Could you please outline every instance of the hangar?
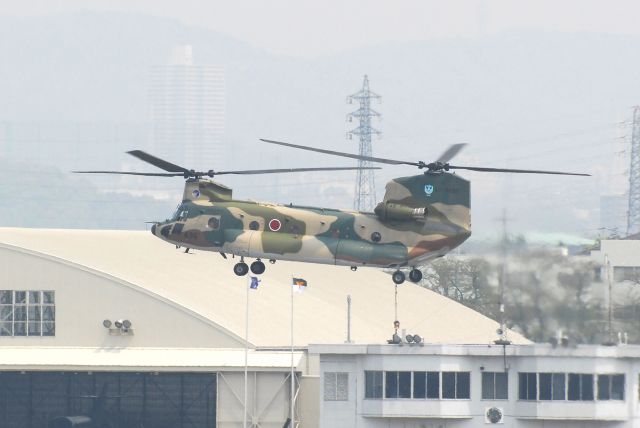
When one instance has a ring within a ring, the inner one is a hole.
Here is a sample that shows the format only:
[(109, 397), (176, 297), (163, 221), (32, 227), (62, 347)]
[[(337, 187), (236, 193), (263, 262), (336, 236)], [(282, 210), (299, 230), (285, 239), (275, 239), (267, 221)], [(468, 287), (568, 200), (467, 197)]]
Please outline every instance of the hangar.
[[(248, 290), (247, 278), (233, 275), (233, 261), (208, 252), (183, 253), (146, 232), (0, 228), (0, 427), (43, 427), (52, 419), (62, 416), (87, 417), (99, 410), (120, 427), (241, 427), (245, 409), (252, 427), (282, 427), (289, 416), (291, 363), (295, 373), (295, 419), (297, 427), (319, 427), (321, 407), (320, 357), (308, 352), (309, 344), (344, 344), (348, 338), (355, 344), (383, 344), (392, 335), (395, 316), (394, 287), (388, 275), (378, 269), (360, 269), (355, 273), (344, 267), (284, 262), (268, 265), (257, 290)], [(429, 344), (490, 344), (496, 337), (497, 323), (457, 303), (418, 286), (407, 284), (398, 287), (398, 317), (404, 330), (419, 335)], [(291, 349), (291, 277), (306, 278), (308, 289), (293, 298), (293, 353)], [(248, 395), (245, 407), (244, 398), (245, 343), (247, 347)], [(508, 336), (513, 343), (530, 343), (514, 332)], [(245, 336), (247, 306), (249, 317), (247, 342)], [(347, 315), (347, 296), (351, 301), (350, 320)]]

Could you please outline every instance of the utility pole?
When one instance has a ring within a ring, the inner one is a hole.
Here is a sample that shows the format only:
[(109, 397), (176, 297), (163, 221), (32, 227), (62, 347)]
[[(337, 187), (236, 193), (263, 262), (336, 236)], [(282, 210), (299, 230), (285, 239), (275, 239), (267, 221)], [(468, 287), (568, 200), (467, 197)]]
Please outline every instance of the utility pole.
[[(346, 98), (349, 105), (355, 101), (359, 103), (359, 109), (347, 115), (347, 120), (351, 122), (354, 118), (359, 121), (359, 125), (347, 133), (347, 138), (352, 139), (353, 135), (359, 136), (359, 155), (372, 157), (372, 151), (371, 138), (373, 134), (380, 135), (380, 132), (371, 126), (371, 117), (380, 117), (380, 114), (370, 107), (372, 98), (379, 101), (381, 97), (369, 89), (369, 83), (368, 76), (365, 74), (362, 89)], [(361, 169), (357, 171), (357, 177), (354, 201), (354, 209), (358, 211), (372, 211), (377, 201), (375, 191), (374, 171)], [(358, 160), (358, 167), (371, 167), (371, 162), (364, 160)]]
[(503, 345), (507, 345), (511, 343), (507, 338), (506, 331), (505, 306), (505, 288), (507, 277), (507, 247), (508, 243), (507, 224), (508, 220), (506, 213), (506, 208), (505, 208), (501, 217), (495, 220), (501, 221), (502, 227), (502, 242), (501, 246), (502, 258), (502, 265), (500, 273), (499, 286), (499, 320), (500, 326), (498, 332), (499, 338), (494, 343)]
[(628, 216), (627, 217), (627, 235), (631, 235), (640, 232), (640, 106), (633, 107), (633, 114), (630, 161), (629, 176)]

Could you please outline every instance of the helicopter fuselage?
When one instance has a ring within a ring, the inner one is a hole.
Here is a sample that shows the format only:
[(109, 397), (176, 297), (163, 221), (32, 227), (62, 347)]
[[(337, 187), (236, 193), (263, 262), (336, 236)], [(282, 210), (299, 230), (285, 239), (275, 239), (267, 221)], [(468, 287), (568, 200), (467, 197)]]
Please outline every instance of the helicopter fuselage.
[(203, 179), (187, 181), (182, 202), (171, 219), (154, 225), (152, 231), (154, 235), (177, 246), (259, 259), (298, 261), (352, 266), (395, 267), (420, 265), (431, 259), (445, 254), (465, 241), (471, 234), (468, 201), (468, 182), (451, 174), (441, 173), (402, 178), (391, 181), (387, 186), (387, 194), (373, 213), (236, 200), (231, 199), (231, 190), (215, 182)]

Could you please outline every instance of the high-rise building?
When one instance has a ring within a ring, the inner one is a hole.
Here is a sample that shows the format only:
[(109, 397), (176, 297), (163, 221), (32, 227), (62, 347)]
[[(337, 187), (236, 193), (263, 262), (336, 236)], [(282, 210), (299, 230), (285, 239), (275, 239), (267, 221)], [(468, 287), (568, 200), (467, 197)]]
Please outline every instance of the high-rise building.
[(183, 45), (172, 48), (167, 64), (151, 66), (149, 75), (150, 150), (156, 155), (187, 168), (211, 169), (221, 165), (220, 158), (224, 156), (223, 136), (225, 127), (225, 71), (223, 66), (198, 64), (193, 59), (193, 50), (191, 45)]

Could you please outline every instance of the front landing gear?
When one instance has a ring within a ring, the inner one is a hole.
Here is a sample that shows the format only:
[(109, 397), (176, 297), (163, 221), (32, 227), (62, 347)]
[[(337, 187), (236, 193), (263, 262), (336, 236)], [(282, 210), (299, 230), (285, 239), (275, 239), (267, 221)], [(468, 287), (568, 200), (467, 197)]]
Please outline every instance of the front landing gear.
[(413, 268), (409, 273), (409, 280), (414, 283), (418, 283), (422, 279), (423, 275), (421, 271), (415, 268)]
[(398, 270), (392, 274), (392, 279), (395, 284), (402, 284), (405, 280), (405, 275), (402, 271)]
[(238, 276), (243, 276), (247, 274), (249, 270), (249, 266), (243, 261), (240, 262), (234, 265), (233, 269), (234, 273)]

